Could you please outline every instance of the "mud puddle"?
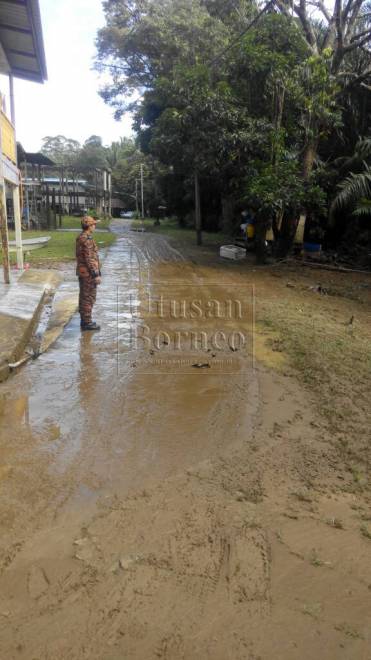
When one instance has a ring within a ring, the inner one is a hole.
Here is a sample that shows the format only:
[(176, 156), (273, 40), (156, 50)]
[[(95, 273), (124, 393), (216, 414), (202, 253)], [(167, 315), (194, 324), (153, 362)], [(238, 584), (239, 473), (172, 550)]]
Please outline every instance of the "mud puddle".
[[(102, 332), (92, 335), (80, 334), (78, 317), (74, 318), (53, 347), (2, 386), (0, 403), (2, 418), (0, 433), (1, 469), (0, 484), (4, 522), (1, 545), (4, 555), (11, 541), (22, 535), (23, 523), (26, 533), (46, 515), (54, 520), (70, 501), (80, 501), (80, 492), (89, 493), (88, 500), (107, 492), (128, 493), (132, 490), (143, 488), (174, 474), (246, 438), (251, 431), (257, 406), (257, 386), (248, 345), (233, 350), (225, 343), (215, 348), (210, 344), (213, 333), (232, 333), (237, 320), (225, 309), (234, 299), (233, 293), (201, 274), (161, 237), (129, 236), (125, 230), (105, 259), (103, 283), (99, 290), (96, 317), (102, 325)], [(132, 336), (139, 324), (150, 326), (151, 340), (160, 342), (151, 346)], [(244, 319), (238, 318), (239, 329), (248, 335), (247, 343), (251, 341), (251, 315), (249, 309)], [(175, 315), (162, 313), (156, 305), (161, 296), (165, 304), (174, 302)], [(211, 303), (209, 318), (206, 308), (191, 317), (190, 308), (193, 300), (200, 306)], [(181, 333), (181, 341), (177, 347), (166, 345), (175, 331)], [(199, 341), (191, 347), (192, 331)], [(148, 298), (156, 300), (148, 313)], [(187, 307), (185, 319), (182, 315), (183, 303)], [(14, 522), (10, 529), (6, 526), (10, 519)], [(120, 225), (116, 223), (115, 231), (120, 233)]]

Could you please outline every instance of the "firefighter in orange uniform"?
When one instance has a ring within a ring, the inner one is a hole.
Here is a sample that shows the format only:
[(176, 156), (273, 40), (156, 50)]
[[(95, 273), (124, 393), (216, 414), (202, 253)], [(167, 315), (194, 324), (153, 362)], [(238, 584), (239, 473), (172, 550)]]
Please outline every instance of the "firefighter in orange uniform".
[(81, 221), (82, 232), (76, 240), (76, 254), (77, 266), (76, 273), (79, 279), (80, 294), (79, 297), (79, 309), (81, 320), (81, 331), (95, 331), (100, 330), (100, 326), (92, 321), (92, 312), (93, 306), (96, 300), (97, 287), (101, 282), (101, 272), (97, 245), (93, 238), (92, 234), (96, 227), (96, 220), (89, 216), (84, 216)]

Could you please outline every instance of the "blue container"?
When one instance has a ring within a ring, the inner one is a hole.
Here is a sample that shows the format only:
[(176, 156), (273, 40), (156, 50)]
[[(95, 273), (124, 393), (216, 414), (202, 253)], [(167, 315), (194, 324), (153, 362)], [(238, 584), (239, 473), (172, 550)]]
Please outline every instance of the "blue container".
[(320, 252), (322, 248), (322, 244), (304, 242), (303, 246), (305, 251), (307, 252), (316, 253)]

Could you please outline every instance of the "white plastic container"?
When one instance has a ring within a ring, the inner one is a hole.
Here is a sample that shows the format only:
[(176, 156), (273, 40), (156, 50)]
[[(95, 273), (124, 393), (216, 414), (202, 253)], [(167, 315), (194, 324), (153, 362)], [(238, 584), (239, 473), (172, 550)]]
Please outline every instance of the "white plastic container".
[(237, 246), (233, 245), (225, 245), (220, 247), (220, 257), (236, 260), (244, 259), (246, 256), (246, 250)]

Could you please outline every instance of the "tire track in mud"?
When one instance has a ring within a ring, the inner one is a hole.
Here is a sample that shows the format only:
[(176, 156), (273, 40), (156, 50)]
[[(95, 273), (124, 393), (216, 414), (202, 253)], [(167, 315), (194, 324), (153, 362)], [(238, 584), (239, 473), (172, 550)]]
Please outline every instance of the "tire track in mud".
[(148, 268), (148, 265), (160, 262), (174, 262), (185, 263), (185, 259), (183, 255), (171, 245), (166, 237), (153, 234), (149, 232), (135, 232), (130, 230), (131, 223), (123, 225), (118, 221), (113, 221), (111, 225), (111, 230), (121, 237), (119, 240), (124, 240), (138, 254), (138, 261), (143, 268)]
[(143, 236), (139, 235), (134, 239), (130, 238), (128, 242), (137, 250), (143, 262), (143, 266), (145, 266), (162, 261), (166, 262), (185, 263), (185, 259), (178, 250), (171, 246), (167, 239), (164, 237), (147, 234)]
[[(231, 657), (244, 660), (249, 642), (249, 630), (246, 623), (269, 615), (269, 547), (264, 531), (254, 524), (255, 503), (241, 502), (233, 491), (227, 496), (220, 492), (220, 470), (231, 483), (236, 469), (232, 462), (227, 466), (205, 466), (197, 473), (170, 480), (152, 490), (125, 499), (109, 502), (82, 528), (79, 536), (72, 542), (66, 557), (56, 566), (47, 560), (43, 561), (42, 570), (46, 577), (25, 595), (22, 607), (22, 629), (30, 631), (41, 620), (48, 633), (44, 637), (44, 653), (40, 653), (37, 637), (28, 636), (28, 653), (37, 653), (41, 660), (60, 658), (98, 659), (115, 657), (181, 659), (199, 660)], [(59, 633), (60, 620), (71, 633), (62, 640)], [(4, 648), (12, 658), (11, 639)]]

